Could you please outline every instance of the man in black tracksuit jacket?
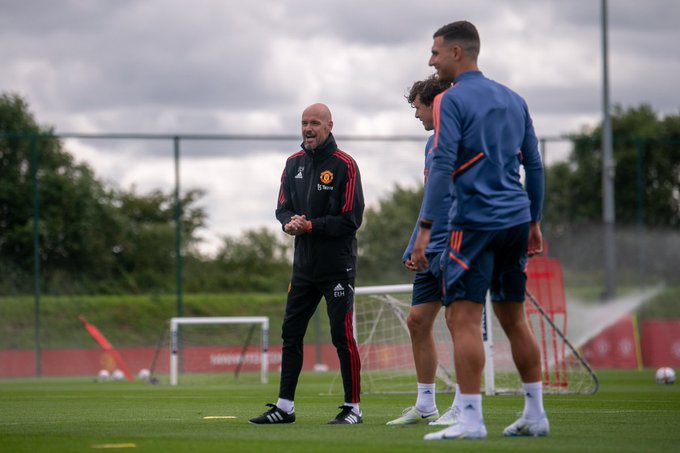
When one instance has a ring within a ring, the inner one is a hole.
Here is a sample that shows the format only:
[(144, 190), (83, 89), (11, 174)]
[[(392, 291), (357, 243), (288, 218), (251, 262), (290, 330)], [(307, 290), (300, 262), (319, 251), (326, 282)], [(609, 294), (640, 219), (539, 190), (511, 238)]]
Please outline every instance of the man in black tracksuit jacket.
[(294, 403), (295, 392), (303, 363), (303, 339), (310, 320), (323, 296), (326, 300), (333, 344), (336, 348), (341, 368), (345, 400), (337, 417), (328, 423), (335, 424), (353, 424), (363, 422), (359, 407), (360, 395), (360, 359), (353, 333), (354, 282), (356, 273), (357, 250), (356, 233), (362, 222), (364, 203), (359, 170), (354, 159), (338, 148), (331, 132), (332, 122), (330, 110), (324, 104), (313, 104), (303, 112), (302, 121), (303, 149), (288, 158), (281, 179), (276, 215), (286, 233), (295, 236), (294, 262), (282, 330), (282, 364), (279, 399), (267, 412), (250, 420), (254, 424), (289, 423), (295, 422)]

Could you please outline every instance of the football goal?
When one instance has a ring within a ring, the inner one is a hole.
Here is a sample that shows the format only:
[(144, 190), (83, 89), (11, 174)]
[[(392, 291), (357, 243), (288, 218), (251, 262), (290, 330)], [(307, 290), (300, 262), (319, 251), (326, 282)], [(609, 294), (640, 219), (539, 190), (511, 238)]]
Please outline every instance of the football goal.
[[(409, 334), (406, 321), (410, 307), (412, 285), (357, 287), (355, 305), (355, 332), (362, 363), (362, 392), (367, 393), (414, 393), (416, 388), (416, 376)], [(530, 266), (527, 299), (525, 306), (527, 317), (541, 349), (541, 354), (544, 388), (546, 394), (591, 394), (596, 392), (598, 387), (597, 377), (586, 361), (570, 343), (566, 336), (567, 316), (559, 264), (546, 258), (545, 261), (536, 261)], [(488, 395), (521, 393), (521, 384), (512, 360), (509, 343), (498, 322), (492, 314), (491, 303), (487, 301), (482, 329), (487, 360), (484, 374), (483, 391)], [(452, 392), (455, 387), (455, 378), (452, 341), (444, 319), (444, 309), (435, 321), (434, 331), (438, 362), (436, 383), (438, 392)], [(330, 393), (342, 391), (338, 376), (331, 386)]]
[[(223, 373), (227, 369), (233, 369), (237, 379), (242, 369), (250, 370), (259, 367), (260, 382), (264, 384), (268, 382), (269, 358), (269, 318), (263, 316), (237, 317), (176, 317), (170, 319), (169, 363), (170, 385), (178, 385), (180, 375), (192, 373)], [(255, 352), (249, 352), (255, 331), (258, 326), (260, 331), (260, 345)], [(152, 371), (157, 367), (152, 366)]]

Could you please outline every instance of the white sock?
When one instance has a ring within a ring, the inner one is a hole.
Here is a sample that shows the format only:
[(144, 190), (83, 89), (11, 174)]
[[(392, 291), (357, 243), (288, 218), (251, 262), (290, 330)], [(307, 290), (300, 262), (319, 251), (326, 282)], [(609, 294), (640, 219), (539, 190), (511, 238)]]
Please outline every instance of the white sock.
[(345, 402), (343, 405), (352, 407), (352, 412), (353, 412), (357, 415), (361, 415), (361, 413), (359, 403), (349, 403)]
[(460, 420), (465, 426), (473, 429), (478, 427), (483, 424), (482, 405), (482, 399), (481, 394), (462, 394), (462, 392), (458, 398), (459, 406), (461, 410)]
[(436, 403), (435, 398), (435, 393), (436, 383), (428, 384), (418, 383), (417, 386), (418, 393), (415, 408), (421, 413), (425, 415), (429, 415), (437, 411)]
[(454, 399), (451, 408), (460, 407), (459, 401), (460, 389), (458, 384), (455, 384), (455, 390)]
[(281, 410), (289, 414), (291, 414), (295, 411), (294, 406), (294, 402), (290, 400), (279, 398), (276, 404), (277, 407)]
[(525, 402), (523, 413), (524, 418), (531, 420), (535, 420), (540, 419), (544, 412), (542, 388), (543, 388), (542, 382), (529, 383), (524, 383), (522, 384), (525, 395), (524, 403)]

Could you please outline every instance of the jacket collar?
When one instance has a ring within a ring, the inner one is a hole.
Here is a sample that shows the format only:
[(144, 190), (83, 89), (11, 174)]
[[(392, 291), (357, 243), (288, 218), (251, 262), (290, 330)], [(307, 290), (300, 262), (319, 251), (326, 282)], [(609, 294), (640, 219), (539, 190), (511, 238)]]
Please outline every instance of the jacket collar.
[(311, 151), (304, 148), (304, 143), (301, 145), (306, 154), (311, 158), (315, 160), (323, 160), (333, 154), (337, 149), (337, 145), (333, 136), (331, 132), (325, 141), (318, 147)]
[(460, 74), (454, 79), (454, 84), (459, 82), (462, 80), (483, 77), (483, 73), (481, 71), (477, 70), (472, 70), (474, 71), (467, 71)]

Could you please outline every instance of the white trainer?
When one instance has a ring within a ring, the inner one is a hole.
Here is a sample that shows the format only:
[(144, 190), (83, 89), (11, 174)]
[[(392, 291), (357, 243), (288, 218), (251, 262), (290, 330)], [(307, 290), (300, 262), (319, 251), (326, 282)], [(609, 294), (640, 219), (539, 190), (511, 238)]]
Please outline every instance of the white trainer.
[(546, 414), (544, 412), (539, 420), (531, 420), (525, 419), (523, 415), (513, 423), (504, 429), (503, 435), (508, 437), (527, 436), (532, 436), (536, 437), (541, 436), (547, 436), (549, 433), (549, 422)]
[(456, 406), (452, 406), (438, 418), (429, 422), (428, 424), (434, 426), (449, 426), (453, 425), (457, 421), (460, 414), (460, 409)]
[(487, 438), (487, 431), (485, 426), (483, 423), (474, 429), (470, 429), (459, 422), (457, 422), (449, 427), (442, 430), (425, 435), (424, 440), (445, 440), (468, 439), (473, 439), (475, 440)]
[(386, 423), (386, 425), (393, 426), (400, 426), (411, 425), (416, 424), (422, 421), (431, 421), (436, 419), (439, 417), (439, 413), (436, 409), (434, 413), (427, 414), (423, 414), (414, 406), (404, 409), (401, 417), (390, 421)]

